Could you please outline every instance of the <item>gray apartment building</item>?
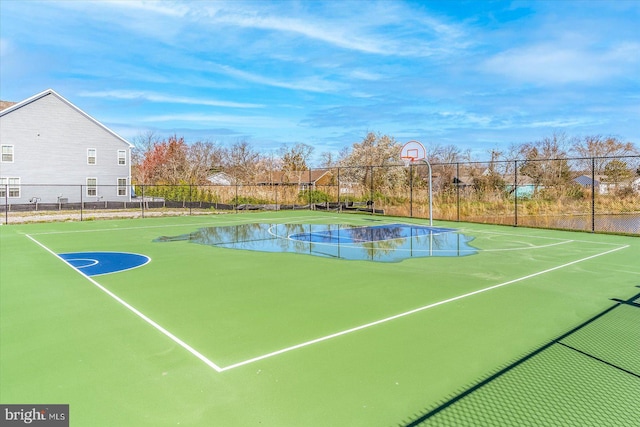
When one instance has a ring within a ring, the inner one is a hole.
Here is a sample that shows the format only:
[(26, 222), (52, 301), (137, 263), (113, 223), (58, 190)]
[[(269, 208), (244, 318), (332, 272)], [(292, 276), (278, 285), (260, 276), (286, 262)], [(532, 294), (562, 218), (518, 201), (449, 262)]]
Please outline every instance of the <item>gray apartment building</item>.
[(0, 111), (0, 204), (48, 203), (107, 202), (119, 201), (126, 202), (131, 200), (131, 144), (51, 89), (49, 89)]

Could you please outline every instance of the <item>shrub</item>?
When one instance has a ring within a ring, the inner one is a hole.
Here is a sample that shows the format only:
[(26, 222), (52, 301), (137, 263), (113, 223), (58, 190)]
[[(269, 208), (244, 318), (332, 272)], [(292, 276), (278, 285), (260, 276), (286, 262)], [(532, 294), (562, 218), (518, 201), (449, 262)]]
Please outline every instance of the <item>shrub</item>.
[(573, 199), (578, 200), (585, 198), (585, 189), (581, 186), (577, 184), (576, 184), (569, 186), (566, 191), (566, 195), (569, 199)]
[(268, 204), (272, 203), (270, 200), (262, 199), (254, 197), (248, 196), (236, 196), (228, 203), (234, 205), (248, 204), (257, 205), (264, 204)]
[(304, 190), (299, 192), (298, 196), (298, 200), (304, 203), (322, 203), (330, 201), (330, 197), (327, 193), (317, 190)]

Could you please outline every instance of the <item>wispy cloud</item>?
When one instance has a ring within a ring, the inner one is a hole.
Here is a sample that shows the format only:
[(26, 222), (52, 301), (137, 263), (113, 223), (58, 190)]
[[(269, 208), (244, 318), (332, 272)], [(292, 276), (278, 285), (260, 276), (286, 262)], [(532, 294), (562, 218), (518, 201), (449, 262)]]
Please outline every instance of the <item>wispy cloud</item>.
[(551, 43), (543, 43), (519, 48), (514, 48), (497, 54), (485, 61), (482, 68), (489, 72), (502, 75), (512, 80), (531, 83), (555, 84), (576, 83), (594, 83), (629, 73), (629, 65), (638, 63), (640, 56), (640, 45), (631, 43), (614, 46), (607, 50), (579, 48)]
[(356, 69), (349, 72), (349, 77), (358, 80), (376, 81), (381, 79), (384, 76), (380, 73), (367, 70), (360, 70)]
[(195, 112), (197, 113), (183, 113), (155, 115), (148, 115), (141, 119), (142, 122), (149, 123), (191, 123), (203, 126), (211, 126), (213, 125), (242, 127), (246, 129), (278, 129), (289, 128), (295, 125), (294, 121), (290, 119), (276, 118), (272, 116), (254, 116), (218, 114), (210, 114)]
[(201, 105), (208, 106), (234, 108), (264, 108), (263, 104), (243, 103), (210, 99), (204, 99), (188, 97), (164, 95), (150, 92), (135, 91), (117, 90), (112, 90), (108, 91), (81, 91), (78, 96), (89, 97), (104, 98), (133, 100), (138, 99), (159, 103), (176, 104)]
[(558, 119), (542, 121), (537, 121), (526, 123), (519, 123), (518, 126), (533, 128), (555, 129), (564, 128), (569, 128), (577, 126), (592, 125), (598, 123), (602, 123), (602, 121), (597, 119), (591, 118), (588, 119), (584, 118), (568, 118), (564, 119)]
[(320, 77), (314, 76), (302, 79), (281, 80), (273, 77), (269, 77), (264, 75), (242, 70), (226, 65), (212, 65), (211, 69), (234, 78), (254, 83), (258, 83), (264, 85), (294, 90), (300, 90), (312, 92), (334, 92), (345, 89), (345, 85), (339, 82), (324, 80)]
[[(211, 22), (217, 24), (287, 33), (297, 37), (303, 37), (340, 48), (370, 54), (389, 56), (414, 56), (423, 57), (447, 50), (454, 44), (461, 47), (470, 43), (464, 40), (465, 33), (460, 25), (453, 25), (424, 14), (416, 16), (416, 12), (402, 3), (381, 3), (369, 2), (365, 7), (359, 2), (347, 2), (335, 7), (326, 7), (326, 3), (316, 3), (325, 6), (320, 13), (305, 12), (296, 17), (286, 16), (281, 9), (277, 14), (268, 11), (243, 8), (216, 7), (208, 12)], [(412, 27), (412, 32), (405, 34), (400, 38), (396, 37), (394, 30), (401, 27), (401, 21), (405, 27)], [(359, 8), (357, 16), (343, 12), (354, 7)], [(291, 7), (284, 3), (284, 8)]]
[(370, 53), (385, 54), (389, 52), (382, 47), (379, 41), (369, 38), (348, 33), (344, 28), (337, 28), (333, 25), (318, 25), (312, 22), (293, 18), (269, 16), (259, 16), (254, 14), (248, 15), (244, 15), (226, 13), (215, 16), (216, 22), (238, 26), (287, 32), (325, 42), (342, 48)]
[[(176, 18), (181, 18), (188, 14), (190, 9), (186, 3), (174, 2), (148, 1), (138, 1), (106, 0), (102, 0), (103, 3), (119, 9), (129, 9), (144, 13), (149, 12), (168, 16)], [(70, 2), (73, 3), (80, 3), (78, 2)]]

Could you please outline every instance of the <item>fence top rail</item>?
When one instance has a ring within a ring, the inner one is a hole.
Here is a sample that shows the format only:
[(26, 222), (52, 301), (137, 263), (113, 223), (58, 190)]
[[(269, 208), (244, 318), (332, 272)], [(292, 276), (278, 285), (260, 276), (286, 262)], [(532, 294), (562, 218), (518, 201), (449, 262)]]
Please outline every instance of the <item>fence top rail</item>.
[[(503, 163), (549, 161), (574, 161), (597, 160), (606, 160), (625, 159), (629, 158), (636, 159), (640, 159), (640, 154), (630, 154), (626, 155), (606, 156), (578, 157), (561, 157), (545, 158), (543, 157), (531, 159), (517, 158), (519, 159), (513, 159), (474, 161), (469, 161), (463, 160), (451, 162), (431, 162), (431, 166), (459, 165), (482, 165)], [(338, 165), (329, 167), (315, 168), (311, 168), (308, 170), (345, 169), (379, 168), (390, 167), (407, 167), (402, 163), (388, 163), (390, 164), (367, 165)], [(421, 165), (414, 165), (415, 166), (423, 166)]]

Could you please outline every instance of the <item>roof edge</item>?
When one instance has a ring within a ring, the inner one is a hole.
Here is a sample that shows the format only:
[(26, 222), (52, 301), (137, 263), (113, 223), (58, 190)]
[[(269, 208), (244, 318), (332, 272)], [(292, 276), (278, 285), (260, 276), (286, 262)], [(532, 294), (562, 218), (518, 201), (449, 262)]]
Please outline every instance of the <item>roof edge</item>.
[(134, 148), (133, 144), (118, 134), (84, 111), (58, 93), (54, 89), (49, 88), (24, 100), (19, 102), (4, 110), (0, 111), (0, 117), (1, 117), (13, 111), (23, 107), (48, 95), (53, 95), (74, 109), (94, 123), (125, 143), (131, 148)]

